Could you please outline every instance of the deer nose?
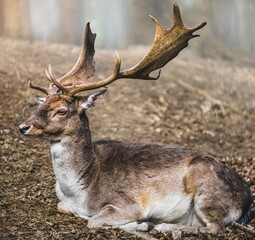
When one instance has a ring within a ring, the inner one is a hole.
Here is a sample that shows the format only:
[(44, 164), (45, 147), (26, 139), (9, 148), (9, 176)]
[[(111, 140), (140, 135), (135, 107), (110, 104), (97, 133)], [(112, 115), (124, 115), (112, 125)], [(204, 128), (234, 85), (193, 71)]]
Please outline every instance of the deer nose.
[(21, 134), (25, 134), (27, 131), (28, 130), (30, 129), (30, 126), (23, 124), (22, 123), (19, 127), (19, 130)]

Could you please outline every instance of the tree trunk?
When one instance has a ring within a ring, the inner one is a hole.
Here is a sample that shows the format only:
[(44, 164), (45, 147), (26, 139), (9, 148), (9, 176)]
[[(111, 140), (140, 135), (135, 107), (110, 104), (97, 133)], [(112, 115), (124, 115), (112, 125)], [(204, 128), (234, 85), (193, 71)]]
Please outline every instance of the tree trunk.
[(0, 30), (2, 35), (6, 37), (17, 38), (29, 38), (29, 22), (28, 15), (29, 17), (28, 10), (27, 1), (25, 0), (17, 0), (13, 1), (5, 0), (1, 0), (0, 6), (1, 8), (1, 19)]

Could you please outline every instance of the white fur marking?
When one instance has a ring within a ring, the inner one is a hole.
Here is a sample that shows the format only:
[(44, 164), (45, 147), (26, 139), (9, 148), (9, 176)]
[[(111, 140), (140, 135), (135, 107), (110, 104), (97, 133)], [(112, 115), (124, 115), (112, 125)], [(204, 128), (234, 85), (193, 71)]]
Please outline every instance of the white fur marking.
[(86, 207), (86, 202), (87, 194), (86, 192), (79, 183), (79, 177), (75, 171), (70, 166), (71, 159), (75, 155), (67, 148), (66, 144), (68, 140), (64, 139), (57, 143), (51, 143), (51, 151), (53, 164), (54, 172), (56, 176), (56, 193), (59, 199), (69, 210), (72, 213), (83, 218), (88, 219), (89, 217), (89, 213)]
[(178, 218), (178, 224), (188, 224), (193, 225), (193, 224), (197, 225), (198, 223), (195, 218), (193, 214), (193, 209), (189, 209), (191, 208), (191, 203), (192, 197), (185, 194), (180, 193), (176, 193), (174, 194), (168, 195), (165, 197), (161, 199), (152, 199), (152, 204), (149, 208), (145, 210), (144, 215), (145, 218), (155, 217), (158, 219), (162, 219), (167, 222), (176, 221)]
[(238, 220), (241, 216), (241, 211), (239, 210), (230, 210), (228, 214), (224, 219), (224, 224), (227, 225), (232, 222)]

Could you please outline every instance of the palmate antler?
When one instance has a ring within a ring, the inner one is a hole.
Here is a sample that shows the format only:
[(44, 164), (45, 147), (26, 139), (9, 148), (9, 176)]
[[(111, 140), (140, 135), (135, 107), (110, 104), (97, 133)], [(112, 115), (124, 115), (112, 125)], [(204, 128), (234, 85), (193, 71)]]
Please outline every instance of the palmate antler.
[(88, 78), (94, 75), (95, 70), (93, 57), (95, 52), (94, 47), (94, 43), (96, 35), (91, 32), (89, 24), (87, 24), (84, 36), (84, 44), (78, 60), (73, 68), (64, 76), (58, 79), (54, 78), (49, 65), (49, 70), (45, 70), (46, 75), (50, 82), (52, 83), (48, 89), (34, 85), (30, 82), (30, 87), (41, 91), (49, 95), (56, 94), (57, 88), (61, 91), (63, 95), (70, 99), (78, 92), (95, 89), (106, 86), (118, 79), (122, 79), (126, 78), (148, 80), (155, 80), (159, 78), (160, 74), (160, 69), (156, 78), (150, 76), (151, 72), (161, 68), (171, 60), (178, 55), (181, 50), (188, 46), (188, 41), (193, 38), (200, 35), (193, 35), (194, 32), (202, 28), (206, 25), (206, 21), (194, 28), (188, 29), (184, 27), (178, 5), (174, 3), (173, 8), (174, 22), (171, 29), (164, 29), (154, 17), (150, 16), (155, 23), (156, 29), (155, 38), (152, 46), (147, 54), (143, 57), (141, 61), (134, 66), (123, 71), (120, 71), (121, 63), (120, 57), (116, 50), (115, 55), (115, 64), (113, 72), (109, 77), (101, 81), (91, 83), (88, 82)]

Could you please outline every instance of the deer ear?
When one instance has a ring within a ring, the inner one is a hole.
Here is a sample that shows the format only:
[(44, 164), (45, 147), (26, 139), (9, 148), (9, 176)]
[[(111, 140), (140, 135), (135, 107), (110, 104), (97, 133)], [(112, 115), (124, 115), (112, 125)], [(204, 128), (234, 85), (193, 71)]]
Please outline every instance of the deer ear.
[(101, 91), (88, 96), (84, 102), (82, 104), (81, 102), (80, 108), (85, 110), (95, 106), (98, 101), (101, 100), (107, 91), (107, 89), (105, 89)]
[(35, 99), (36, 103), (40, 105), (41, 104), (43, 104), (46, 100), (46, 98), (44, 97), (36, 97)]

